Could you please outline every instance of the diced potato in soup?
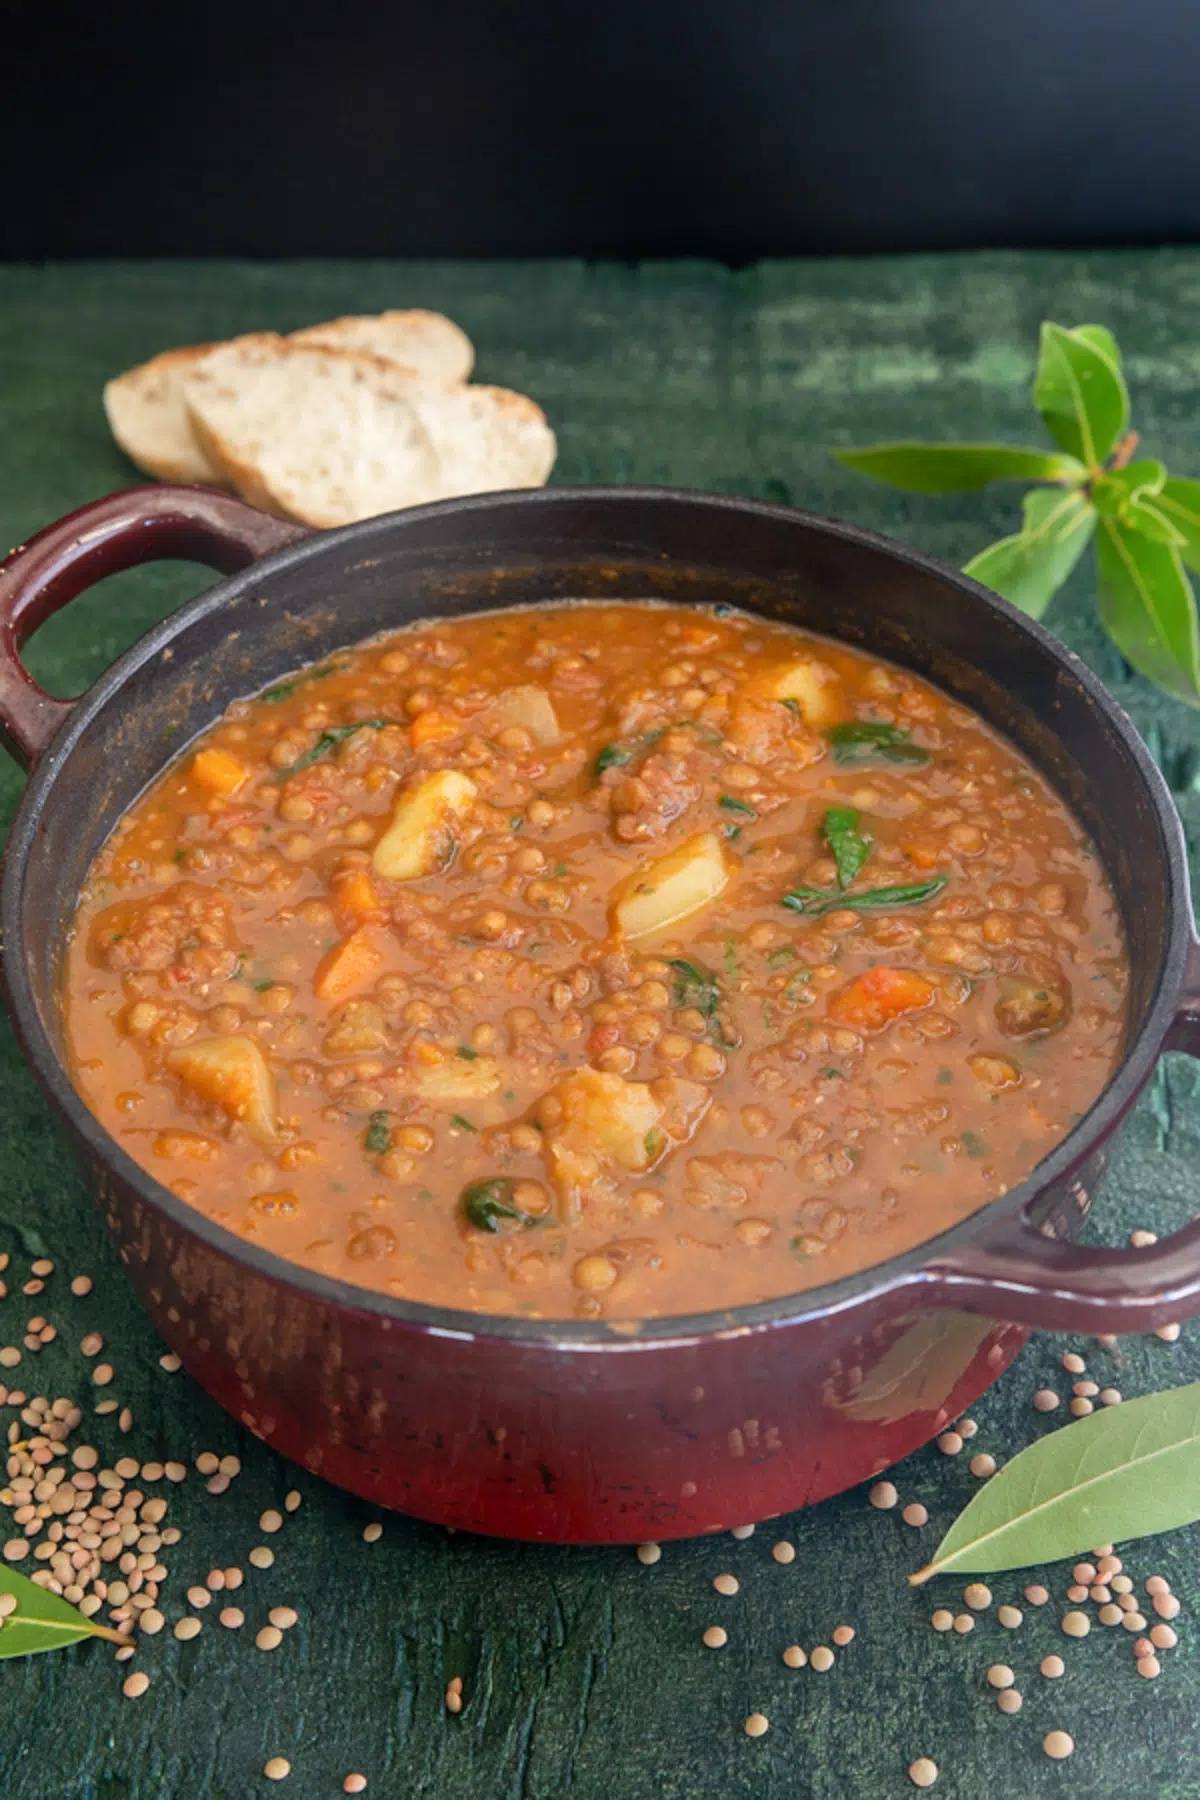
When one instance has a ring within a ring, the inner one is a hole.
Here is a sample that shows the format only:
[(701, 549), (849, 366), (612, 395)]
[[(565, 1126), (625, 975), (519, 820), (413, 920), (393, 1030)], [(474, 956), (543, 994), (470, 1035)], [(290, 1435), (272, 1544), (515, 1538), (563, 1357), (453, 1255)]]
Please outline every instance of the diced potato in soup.
[(398, 796), (389, 827), (376, 845), (372, 862), (377, 873), (391, 880), (410, 880), (430, 874), (447, 862), (455, 849), (453, 826), (465, 816), (477, 792), (476, 784), (467, 776), (450, 769), (429, 775)]
[(276, 1138), (275, 1083), (259, 1044), (245, 1035), (229, 1035), (197, 1041), (169, 1053), (168, 1065), (201, 1100), (219, 1109), (245, 1128), (251, 1139), (266, 1145)]
[(709, 904), (724, 891), (732, 871), (732, 862), (715, 833), (708, 832), (696, 835), (665, 856), (652, 860), (625, 880), (617, 891), (613, 908), (616, 925), (624, 937), (636, 940), (680, 923)]
[(235, 704), (136, 803), (94, 862), (65, 954), (64, 1017), (72, 1072), (83, 1098), (119, 1145), (183, 1200), (259, 1246), (331, 1278), (441, 1307), (542, 1319), (621, 1321), (726, 1310), (838, 1279), (916, 1247), (1021, 1181), (1097, 1097), (1122, 1052), (1128, 967), (1120, 917), (1086, 833), (1039, 772), (960, 701), (880, 658), (728, 607), (719, 593), (708, 608), (640, 602), (560, 603), (424, 623), (349, 649)]

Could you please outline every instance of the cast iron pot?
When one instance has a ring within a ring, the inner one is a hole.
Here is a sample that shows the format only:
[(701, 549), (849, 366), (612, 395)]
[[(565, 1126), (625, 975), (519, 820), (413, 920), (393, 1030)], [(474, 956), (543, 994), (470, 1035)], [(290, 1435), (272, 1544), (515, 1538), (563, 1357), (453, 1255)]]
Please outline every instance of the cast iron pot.
[[(876, 1473), (933, 1436), (998, 1377), (1034, 1326), (1103, 1333), (1150, 1329), (1200, 1308), (1200, 1221), (1141, 1251), (1072, 1246), (1112, 1132), (1168, 1045), (1200, 1052), (1200, 954), (1193, 942), (1183, 838), (1166, 787), (1131, 725), (1090, 673), (1038, 626), (962, 576), (871, 534), (783, 508), (666, 490), (584, 489), (496, 495), (437, 504), (312, 537), (208, 490), (145, 488), (101, 500), (48, 529), (0, 566), (0, 731), (32, 774), (10, 838), (0, 901), (9, 1007), (27, 1057), (83, 1158), (120, 1255), (155, 1324), (195, 1378), (251, 1431), (299, 1463), (372, 1501), (463, 1529), (561, 1541), (631, 1541), (711, 1531), (809, 1504)], [(1025, 1183), (920, 1248), (830, 1286), (724, 1313), (651, 1321), (636, 1329), (482, 1316), (392, 1299), (306, 1272), (231, 1234), (172, 1196), (113, 1143), (76, 1095), (64, 1066), (59, 997), (62, 951), (86, 869), (113, 826), (173, 753), (241, 696), (303, 663), (407, 620), (567, 596), (725, 600), (862, 645), (937, 681), (1006, 732), (1050, 777), (1091, 831), (1119, 897), (1132, 945), (1131, 1017), (1124, 1059), (1100, 1100)], [(18, 659), (28, 632), (95, 579), (162, 557), (199, 560), (230, 576), (150, 632), (76, 703), (50, 698), (34, 685)]]

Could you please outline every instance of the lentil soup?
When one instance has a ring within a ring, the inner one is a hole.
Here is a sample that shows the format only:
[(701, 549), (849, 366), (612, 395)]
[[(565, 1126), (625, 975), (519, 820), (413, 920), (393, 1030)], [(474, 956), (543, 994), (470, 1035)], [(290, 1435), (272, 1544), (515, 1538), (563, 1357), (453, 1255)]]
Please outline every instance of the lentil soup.
[(81, 1095), (116, 1140), (166, 1187), (234, 1232), (301, 1265), (400, 1297), (488, 1312), (626, 1318), (725, 1308), (789, 1293), (867, 1267), (931, 1237), (1025, 1177), (1098, 1095), (1120, 1054), (1127, 966), (1115, 901), (1081, 828), (1037, 770), (974, 714), (921, 679), (859, 651), (734, 611), (629, 603), (563, 604), (422, 624), (343, 652), (233, 706), (124, 817), (90, 871), (67, 955), (65, 1007), (70, 1063)]

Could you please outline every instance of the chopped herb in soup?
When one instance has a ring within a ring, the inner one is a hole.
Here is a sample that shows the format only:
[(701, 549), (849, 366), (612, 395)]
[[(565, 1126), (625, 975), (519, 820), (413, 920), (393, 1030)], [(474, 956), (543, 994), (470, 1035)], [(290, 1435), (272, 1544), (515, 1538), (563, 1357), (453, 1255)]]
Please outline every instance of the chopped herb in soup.
[(132, 807), (95, 863), (70, 942), (64, 1009), (78, 1088), (115, 1139), (175, 1194), (245, 1239), (317, 1271), (418, 1302), (543, 1317), (630, 1318), (738, 1306), (846, 1275), (928, 1239), (1025, 1176), (1098, 1095), (1120, 1052), (1127, 964), (1114, 900), (1080, 827), (1035, 769), (971, 712), (915, 676), (862, 653), (732, 611), (622, 604), (561, 605), (422, 625), (358, 647), (237, 703)]

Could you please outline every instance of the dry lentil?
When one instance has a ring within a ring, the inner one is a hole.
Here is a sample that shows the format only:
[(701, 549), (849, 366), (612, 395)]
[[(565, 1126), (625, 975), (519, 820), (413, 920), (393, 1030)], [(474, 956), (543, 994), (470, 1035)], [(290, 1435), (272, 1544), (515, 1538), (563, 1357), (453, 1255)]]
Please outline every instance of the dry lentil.
[(940, 1608), (935, 1610), (931, 1616), (931, 1624), (934, 1629), (940, 1632), (949, 1631), (954, 1625), (954, 1615), (949, 1609)]
[(342, 1784), (343, 1792), (356, 1795), (365, 1792), (368, 1784), (365, 1776), (358, 1772), (350, 1772), (344, 1778)]
[(835, 1661), (834, 1653), (830, 1648), (824, 1645), (816, 1645), (810, 1655), (809, 1662), (812, 1669), (817, 1672), (827, 1672), (833, 1668)]
[(1061, 1760), (1070, 1756), (1075, 1749), (1074, 1741), (1068, 1733), (1062, 1730), (1052, 1730), (1044, 1736), (1042, 1746), (1045, 1754), (1055, 1760)]
[(272, 1651), (280, 1646), (283, 1640), (283, 1633), (277, 1626), (267, 1625), (260, 1628), (256, 1634), (255, 1641), (256, 1647), (262, 1651)]
[(796, 1552), (794, 1545), (785, 1540), (779, 1540), (772, 1548), (772, 1557), (778, 1564), (789, 1565), (795, 1560)]
[(702, 1635), (702, 1641), (706, 1647), (712, 1649), (724, 1647), (728, 1640), (728, 1634), (724, 1627), (717, 1625), (708, 1626)]
[(894, 1484), (885, 1480), (876, 1483), (871, 1489), (868, 1496), (871, 1505), (878, 1509), (889, 1509), (894, 1507), (897, 1503), (899, 1496)]
[(266, 1545), (259, 1545), (253, 1547), (248, 1554), (248, 1559), (253, 1566), (261, 1570), (269, 1569), (275, 1561), (274, 1553)]
[(1010, 1666), (1003, 1664), (993, 1664), (987, 1669), (986, 1676), (988, 1684), (995, 1689), (1009, 1688), (1014, 1684), (1015, 1676)]
[(969, 1466), (971, 1474), (980, 1479), (986, 1479), (995, 1473), (997, 1465), (994, 1457), (990, 1453), (980, 1452), (971, 1458)]
[(151, 1684), (149, 1675), (143, 1671), (135, 1671), (126, 1677), (122, 1685), (122, 1693), (126, 1698), (135, 1699), (142, 1697), (148, 1690)]
[(969, 1613), (961, 1613), (954, 1616), (953, 1623), (953, 1630), (960, 1635), (967, 1635), (975, 1629), (975, 1618)]
[(955, 1431), (947, 1431), (939, 1436), (936, 1447), (947, 1456), (960, 1454), (964, 1441), (959, 1433)]
[(284, 1631), (294, 1628), (298, 1621), (298, 1614), (295, 1609), (289, 1606), (278, 1606), (271, 1609), (268, 1614), (270, 1624)]
[(271, 1781), (280, 1781), (287, 1778), (291, 1772), (291, 1764), (287, 1759), (281, 1756), (272, 1756), (266, 1763), (263, 1770), (264, 1776)]
[(1065, 1674), (1065, 1664), (1061, 1656), (1054, 1654), (1044, 1656), (1039, 1666), (1041, 1675), (1049, 1679), (1059, 1679)]
[(744, 1721), (743, 1730), (748, 1737), (758, 1738), (764, 1735), (769, 1729), (769, 1721), (766, 1715), (757, 1711), (749, 1714)]
[(917, 1528), (925, 1525), (928, 1520), (928, 1511), (922, 1503), (916, 1502), (911, 1502), (904, 1507), (901, 1515), (904, 1522), (912, 1527)]
[(835, 1646), (843, 1647), (854, 1641), (856, 1634), (855, 1628), (843, 1624), (835, 1627), (831, 1635)]
[(377, 1521), (369, 1522), (363, 1529), (362, 1534), (363, 1541), (369, 1544), (374, 1544), (382, 1538), (383, 1532), (383, 1525)]
[(197, 1636), (202, 1629), (202, 1623), (200, 1619), (190, 1615), (185, 1615), (176, 1624), (174, 1628), (174, 1636), (184, 1642)]
[(1001, 1626), (1007, 1629), (1016, 1629), (1023, 1623), (1023, 1615), (1020, 1609), (1010, 1604), (1002, 1604), (997, 1611), (997, 1619)]
[(806, 1653), (800, 1645), (791, 1645), (786, 1647), (782, 1653), (782, 1659), (787, 1667), (794, 1669), (799, 1669), (806, 1666), (808, 1659)]
[(222, 1609), (219, 1615), (219, 1623), (228, 1629), (239, 1629), (244, 1623), (245, 1617), (244, 1612), (239, 1608), (230, 1606)]
[(1087, 1615), (1079, 1611), (1067, 1611), (1061, 1621), (1061, 1628), (1064, 1634), (1074, 1638), (1082, 1638), (1088, 1635), (1090, 1628), (1090, 1621)]
[(714, 1577), (712, 1584), (715, 1591), (724, 1596), (730, 1597), (735, 1595), (739, 1592), (740, 1584), (736, 1576), (728, 1572), (723, 1572)]
[(1007, 1714), (1014, 1714), (1020, 1711), (1023, 1705), (1023, 1696), (1015, 1687), (1000, 1691), (995, 1698), (998, 1709)]
[(283, 1518), (279, 1512), (273, 1509), (267, 1509), (259, 1518), (259, 1529), (268, 1534), (275, 1534), (282, 1528)]
[(1032, 1605), (1039, 1607), (1046, 1604), (1050, 1598), (1049, 1592), (1043, 1585), (1034, 1583), (1025, 1587), (1023, 1591), (1025, 1599)]
[(908, 1777), (914, 1786), (920, 1789), (927, 1789), (935, 1785), (939, 1772), (937, 1764), (930, 1758), (922, 1756), (914, 1760), (909, 1766), (907, 1771)]
[(976, 1582), (968, 1585), (965, 1589), (963, 1595), (964, 1603), (974, 1611), (981, 1611), (987, 1609), (992, 1603), (993, 1596), (991, 1590), (983, 1583)]

